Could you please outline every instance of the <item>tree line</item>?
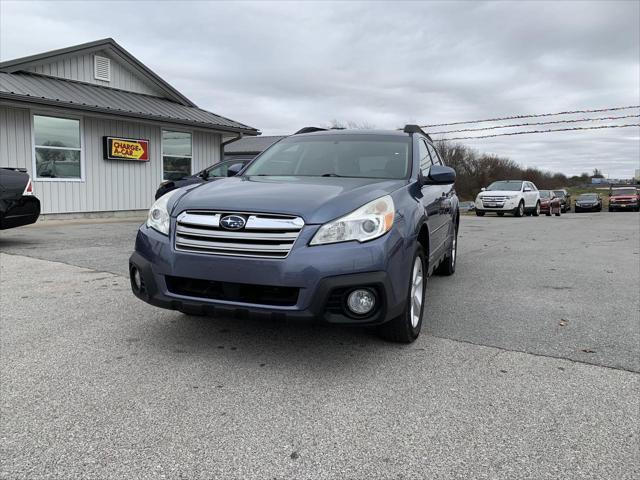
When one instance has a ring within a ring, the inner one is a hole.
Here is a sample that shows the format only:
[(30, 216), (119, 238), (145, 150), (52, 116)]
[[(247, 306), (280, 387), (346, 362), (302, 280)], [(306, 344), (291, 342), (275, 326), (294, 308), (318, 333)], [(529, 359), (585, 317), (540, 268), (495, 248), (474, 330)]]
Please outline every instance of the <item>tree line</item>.
[(590, 182), (591, 175), (585, 172), (579, 176), (568, 177), (561, 173), (546, 172), (536, 168), (523, 168), (513, 160), (490, 154), (480, 153), (462, 144), (445, 141), (436, 141), (435, 145), (445, 164), (453, 168), (456, 172), (456, 192), (462, 200), (472, 200), (482, 188), (497, 180), (520, 180), (531, 181), (540, 189), (558, 189), (573, 186), (583, 185)]

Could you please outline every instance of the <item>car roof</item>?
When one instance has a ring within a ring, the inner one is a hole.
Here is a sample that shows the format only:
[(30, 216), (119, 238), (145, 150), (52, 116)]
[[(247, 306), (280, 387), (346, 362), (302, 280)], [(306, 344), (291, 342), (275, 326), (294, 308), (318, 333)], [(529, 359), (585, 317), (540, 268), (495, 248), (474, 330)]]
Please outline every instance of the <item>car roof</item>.
[(326, 130), (297, 134), (287, 138), (292, 138), (304, 136), (343, 135), (391, 135), (401, 137), (409, 137), (409, 134), (401, 130), (383, 130), (373, 129), (369, 130), (365, 129), (330, 129)]

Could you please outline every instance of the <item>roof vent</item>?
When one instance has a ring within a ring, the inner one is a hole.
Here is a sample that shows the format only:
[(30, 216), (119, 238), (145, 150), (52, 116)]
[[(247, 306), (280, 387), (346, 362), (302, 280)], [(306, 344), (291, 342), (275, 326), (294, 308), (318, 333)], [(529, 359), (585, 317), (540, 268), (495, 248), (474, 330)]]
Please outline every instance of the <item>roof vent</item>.
[(111, 68), (110, 59), (96, 55), (94, 57), (94, 75), (95, 79), (103, 81), (110, 82), (111, 76)]

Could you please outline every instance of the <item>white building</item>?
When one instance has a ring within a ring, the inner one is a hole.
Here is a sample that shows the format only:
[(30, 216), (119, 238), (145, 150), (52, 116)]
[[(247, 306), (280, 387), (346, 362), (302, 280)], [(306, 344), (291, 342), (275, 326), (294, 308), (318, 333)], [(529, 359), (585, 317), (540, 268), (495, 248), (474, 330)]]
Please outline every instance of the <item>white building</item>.
[(223, 143), (243, 135), (258, 135), (257, 129), (201, 109), (111, 39), (105, 39), (89, 43), (0, 63), (0, 166), (25, 168), (30, 174), (44, 214), (130, 211), (148, 209), (156, 189), (162, 180), (193, 173), (221, 160)]

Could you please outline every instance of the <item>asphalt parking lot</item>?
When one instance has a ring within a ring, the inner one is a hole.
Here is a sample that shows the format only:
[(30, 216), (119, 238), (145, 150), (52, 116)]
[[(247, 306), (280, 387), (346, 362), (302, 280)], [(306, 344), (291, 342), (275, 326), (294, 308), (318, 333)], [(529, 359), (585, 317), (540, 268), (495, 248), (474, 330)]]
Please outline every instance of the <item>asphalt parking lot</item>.
[(422, 336), (410, 346), (387, 344), (368, 331), (286, 322), (196, 318), (152, 307), (137, 300), (128, 290), (127, 265), (137, 222), (46, 222), (0, 234), (1, 478), (358, 478), (639, 478), (640, 360), (640, 216), (632, 213), (566, 214), (559, 218), (464, 217), (461, 223), (459, 262), (454, 277), (433, 277), (428, 284), (428, 307)]

